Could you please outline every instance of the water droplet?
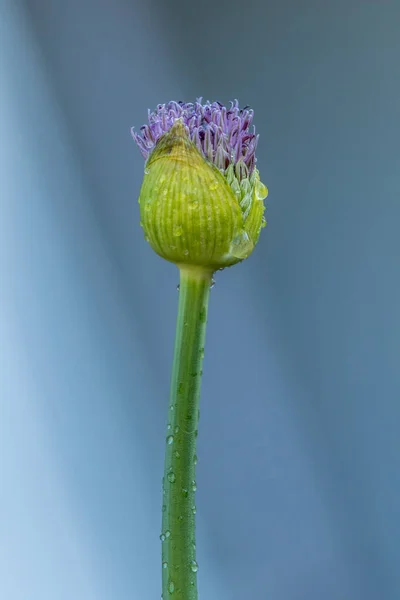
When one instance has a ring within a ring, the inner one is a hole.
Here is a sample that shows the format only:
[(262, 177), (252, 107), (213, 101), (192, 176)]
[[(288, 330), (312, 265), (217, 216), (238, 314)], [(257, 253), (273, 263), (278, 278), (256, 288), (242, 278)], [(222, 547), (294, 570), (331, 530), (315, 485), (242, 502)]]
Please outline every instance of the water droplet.
[(192, 513), (195, 514), (197, 513), (197, 509), (195, 505), (193, 506), (192, 507)]
[(210, 289), (211, 289), (215, 286), (215, 282), (214, 278), (212, 278), (210, 284)]
[(262, 182), (258, 180), (255, 184), (255, 194), (257, 198), (257, 199), (261, 200), (265, 199), (268, 195), (268, 189)]
[(170, 426), (172, 425), (168, 423), (167, 426), (167, 430), (170, 430), (172, 426)]
[(198, 571), (198, 563), (194, 560), (192, 560), (190, 565), (191, 567), (192, 572), (194, 572), (194, 573)]
[(178, 284), (176, 288), (179, 293), (180, 290), (180, 284)]
[(182, 236), (183, 230), (182, 226), (179, 225), (175, 225), (173, 229), (173, 235), (174, 237), (178, 237)]
[(197, 455), (194, 455), (193, 461), (195, 465), (197, 465), (198, 459)]
[(175, 585), (174, 585), (173, 581), (170, 581), (168, 585), (168, 590), (171, 595), (173, 593), (175, 589)]
[(189, 253), (189, 250), (187, 249), (186, 248), (183, 252), (183, 253), (186, 257)]
[(197, 485), (195, 480), (193, 480), (192, 483), (192, 490), (195, 492), (197, 489)]
[(188, 497), (188, 490), (186, 488), (182, 488), (182, 493), (184, 497)]
[(264, 228), (267, 224), (266, 218), (263, 215), (261, 223), (261, 228)]
[(166, 537), (163, 533), (159, 536), (160, 538), (160, 539), (162, 542), (165, 541)]
[(170, 445), (174, 442), (174, 438), (171, 434), (170, 436), (168, 436), (166, 440), (168, 445)]
[(170, 483), (174, 483), (176, 479), (176, 477), (174, 473), (175, 472), (170, 472), (169, 474), (168, 472), (167, 478)]
[(244, 259), (248, 257), (251, 253), (254, 247), (253, 243), (250, 239), (246, 231), (244, 229), (240, 234), (235, 237), (230, 247), (230, 254), (235, 257), (240, 259)]
[(178, 433), (179, 431), (179, 426), (175, 426), (174, 433)]
[(164, 561), (162, 563), (162, 568), (165, 569), (168, 567), (168, 563)]
[(147, 167), (145, 167), (144, 171), (145, 175), (148, 175), (150, 173), (150, 169)]
[(166, 530), (165, 533), (165, 537), (168, 538), (169, 538), (171, 534), (169, 530)]

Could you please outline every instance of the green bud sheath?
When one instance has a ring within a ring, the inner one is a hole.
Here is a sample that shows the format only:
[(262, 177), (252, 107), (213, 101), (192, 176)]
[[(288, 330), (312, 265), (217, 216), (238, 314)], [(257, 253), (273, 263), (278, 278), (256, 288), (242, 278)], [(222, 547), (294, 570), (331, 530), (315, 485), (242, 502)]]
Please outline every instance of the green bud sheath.
[(211, 163), (206, 160), (190, 140), (182, 123), (178, 120), (169, 131), (161, 137), (146, 163), (144, 179), (139, 198), (142, 225), (147, 240), (155, 251), (163, 258), (178, 265), (196, 265), (215, 270), (232, 265), (247, 257), (253, 249), (261, 228), (264, 209), (263, 201), (255, 195), (259, 184), (257, 171), (252, 175), (256, 185), (249, 184), (253, 196), (246, 222), (240, 204), (240, 186), (236, 195), (226, 177)]

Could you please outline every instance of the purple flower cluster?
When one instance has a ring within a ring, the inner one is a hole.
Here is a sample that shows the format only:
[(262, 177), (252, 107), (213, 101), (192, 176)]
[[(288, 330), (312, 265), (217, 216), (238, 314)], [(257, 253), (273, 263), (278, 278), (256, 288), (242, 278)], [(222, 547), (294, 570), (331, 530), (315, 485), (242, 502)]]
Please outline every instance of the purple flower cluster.
[(256, 160), (255, 153), (258, 140), (254, 126), (250, 129), (253, 117), (253, 110), (247, 106), (240, 110), (237, 100), (231, 102), (228, 108), (217, 102), (202, 104), (200, 98), (194, 103), (187, 103), (171, 101), (167, 104), (159, 104), (154, 112), (148, 111), (148, 124), (141, 127), (139, 132), (135, 132), (132, 127), (132, 135), (145, 159), (147, 159), (160, 137), (170, 129), (176, 120), (181, 119), (186, 127), (190, 138), (204, 156), (218, 168), (225, 171), (232, 164), (237, 165), (236, 172), (240, 173), (240, 179), (250, 176), (254, 169)]

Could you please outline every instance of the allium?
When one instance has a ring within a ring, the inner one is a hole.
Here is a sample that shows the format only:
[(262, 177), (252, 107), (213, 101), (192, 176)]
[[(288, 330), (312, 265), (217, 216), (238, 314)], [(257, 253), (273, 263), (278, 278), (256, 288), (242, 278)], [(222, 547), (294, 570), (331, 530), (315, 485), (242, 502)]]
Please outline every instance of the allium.
[(238, 100), (231, 102), (229, 109), (218, 102), (201, 104), (201, 97), (194, 103), (187, 103), (171, 101), (167, 104), (159, 104), (154, 112), (148, 111), (148, 124), (141, 127), (139, 134), (132, 129), (132, 134), (144, 158), (147, 159), (160, 137), (170, 130), (175, 121), (181, 119), (186, 128), (189, 137), (206, 159), (213, 163), (218, 169), (225, 171), (230, 165), (239, 163), (238, 175), (240, 179), (250, 175), (254, 169), (256, 160), (255, 154), (258, 138), (252, 125), (253, 111), (250, 107), (239, 108)]
[[(146, 237), (155, 250), (163, 257), (174, 262), (197, 264), (207, 264), (212, 268), (223, 268), (247, 258), (257, 242), (261, 228), (265, 224), (263, 199), (267, 196), (269, 190), (260, 182), (255, 155), (258, 139), (253, 124), (253, 111), (247, 106), (241, 109), (236, 99), (228, 108), (217, 102), (201, 104), (201, 98), (194, 103), (172, 102), (158, 105), (155, 111), (148, 111), (148, 124), (142, 126), (138, 133), (132, 127), (132, 135), (146, 161), (145, 174), (153, 173), (152, 177), (144, 181), (140, 196), (142, 223)], [(161, 225), (162, 213), (152, 210), (162, 202), (173, 202), (177, 219), (169, 224), (176, 231), (182, 231), (180, 243), (160, 244), (160, 235), (155, 232)], [(209, 222), (206, 232), (204, 219), (199, 218), (196, 228), (193, 217), (185, 218), (185, 214), (193, 208), (193, 201), (200, 207), (215, 208), (215, 223)], [(160, 165), (154, 164), (161, 159), (173, 160), (175, 164), (164, 163), (164, 174), (160, 170)], [(216, 228), (216, 224), (225, 226), (225, 238)], [(160, 195), (160, 180), (169, 176)], [(225, 212), (225, 223), (221, 223), (220, 215)], [(184, 179), (181, 175), (184, 167), (188, 170)], [(149, 216), (153, 224), (148, 227)], [(179, 179), (180, 187), (174, 185)], [(201, 156), (202, 163), (197, 162)]]
[(248, 107), (240, 109), (237, 100), (227, 108), (218, 102), (202, 104), (199, 100), (195, 103), (169, 102), (148, 113), (148, 123), (132, 134), (145, 160), (144, 175), (139, 197), (141, 223), (146, 239), (157, 254), (176, 265), (180, 272), (179, 302), (166, 436), (162, 503), (161, 557), (162, 565), (162, 599), (198, 600), (195, 522), (196, 463), (199, 405), (209, 298), (214, 272), (246, 259), (254, 249), (265, 221), (263, 201), (269, 191), (260, 181), (255, 155), (258, 138), (252, 125), (253, 113)]

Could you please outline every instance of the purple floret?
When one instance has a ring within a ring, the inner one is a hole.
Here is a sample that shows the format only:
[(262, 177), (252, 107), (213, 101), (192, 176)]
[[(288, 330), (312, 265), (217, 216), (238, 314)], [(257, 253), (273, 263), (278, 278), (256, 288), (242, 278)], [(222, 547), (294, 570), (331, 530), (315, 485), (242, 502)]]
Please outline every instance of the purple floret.
[(145, 159), (147, 159), (160, 137), (169, 130), (177, 119), (181, 119), (186, 127), (190, 138), (206, 158), (222, 170), (227, 169), (230, 163), (244, 165), (248, 168), (238, 169), (244, 176), (250, 176), (256, 163), (255, 152), (258, 140), (254, 126), (250, 129), (253, 117), (253, 110), (247, 106), (240, 110), (237, 100), (231, 102), (229, 109), (218, 102), (201, 104), (201, 98), (194, 103), (187, 103), (171, 101), (167, 104), (159, 104), (154, 112), (148, 111), (148, 124), (141, 127), (139, 132), (135, 132), (132, 127), (132, 135)]

